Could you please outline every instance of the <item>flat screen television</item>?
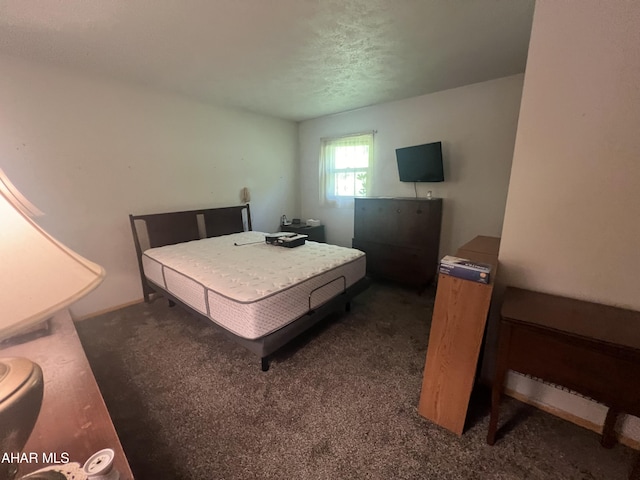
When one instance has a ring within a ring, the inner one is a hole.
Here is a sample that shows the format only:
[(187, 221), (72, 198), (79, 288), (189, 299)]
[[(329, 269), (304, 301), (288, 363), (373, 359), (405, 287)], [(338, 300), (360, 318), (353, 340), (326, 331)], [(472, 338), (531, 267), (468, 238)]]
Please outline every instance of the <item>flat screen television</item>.
[(444, 182), (441, 141), (432, 143), (396, 149), (396, 155), (400, 180), (403, 182)]

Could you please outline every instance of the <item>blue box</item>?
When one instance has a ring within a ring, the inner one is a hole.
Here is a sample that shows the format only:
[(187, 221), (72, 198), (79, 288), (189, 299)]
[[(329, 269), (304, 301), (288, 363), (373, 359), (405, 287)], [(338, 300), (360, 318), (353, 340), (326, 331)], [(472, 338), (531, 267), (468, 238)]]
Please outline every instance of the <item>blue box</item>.
[(474, 262), (468, 259), (447, 255), (440, 260), (439, 273), (477, 282), (487, 284), (490, 282), (490, 277), (492, 266), (489, 264)]

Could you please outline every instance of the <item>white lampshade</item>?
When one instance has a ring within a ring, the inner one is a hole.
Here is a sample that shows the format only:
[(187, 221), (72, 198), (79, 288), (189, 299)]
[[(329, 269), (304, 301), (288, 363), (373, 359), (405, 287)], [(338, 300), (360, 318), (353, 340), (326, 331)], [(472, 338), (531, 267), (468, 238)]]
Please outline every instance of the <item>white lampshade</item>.
[(50, 317), (55, 313), (81, 298), (100, 284), (105, 274), (102, 267), (80, 256), (57, 241), (31, 220), (26, 212), (34, 210), (25, 198), (17, 193), (0, 170), (0, 294), (2, 310), (0, 314), (0, 340), (13, 335)]

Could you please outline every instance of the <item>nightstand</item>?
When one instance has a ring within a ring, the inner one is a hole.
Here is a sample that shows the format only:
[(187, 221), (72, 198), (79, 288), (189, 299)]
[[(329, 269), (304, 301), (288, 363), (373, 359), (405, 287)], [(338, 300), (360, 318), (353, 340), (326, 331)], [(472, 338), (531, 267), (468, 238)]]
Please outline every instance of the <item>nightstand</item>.
[(311, 241), (323, 243), (326, 243), (324, 225), (314, 226), (308, 226), (305, 224), (293, 224), (289, 225), (281, 225), (280, 231), (285, 232), (290, 232), (298, 234), (303, 234), (308, 236), (308, 240)]
[[(32, 432), (22, 452), (37, 452), (37, 458), (19, 464), (18, 478), (57, 462), (64, 451), (71, 462), (77, 462), (81, 465), (96, 452), (106, 447), (113, 449), (115, 454), (114, 467), (120, 474), (120, 480), (133, 480), (133, 475), (76, 330), (69, 312), (65, 308), (51, 318), (48, 334), (19, 344), (2, 347), (2, 355), (9, 357), (26, 357), (38, 363), (43, 371), (45, 385), (41, 410)], [(47, 455), (58, 460), (46, 460)]]

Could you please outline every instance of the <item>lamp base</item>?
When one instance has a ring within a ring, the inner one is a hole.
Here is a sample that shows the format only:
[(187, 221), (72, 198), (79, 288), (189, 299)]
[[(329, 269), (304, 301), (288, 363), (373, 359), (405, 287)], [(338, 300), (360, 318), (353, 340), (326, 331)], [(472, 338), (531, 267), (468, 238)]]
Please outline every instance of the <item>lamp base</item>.
[(46, 320), (17, 333), (10, 337), (0, 341), (0, 348), (2, 348), (27, 342), (44, 336), (50, 334), (50, 319), (46, 319)]
[[(36, 364), (24, 358), (5, 358), (0, 360), (0, 451), (10, 453), (19, 454), (26, 443), (36, 422), (41, 406), (43, 394), (43, 377), (41, 368)], [(0, 463), (0, 479), (14, 479), (19, 466), (12, 463)]]
[[(120, 476), (118, 471), (112, 468), (111, 460), (106, 464), (108, 468), (99, 471), (92, 468), (87, 468), (91, 460), (90, 458), (83, 466), (76, 462), (71, 462), (66, 464), (49, 466), (15, 480), (119, 480)], [(94, 458), (97, 454), (91, 457)]]
[(44, 472), (39, 472), (41, 473), (36, 472), (36, 473), (21, 477), (21, 478), (17, 480), (68, 480), (68, 477), (62, 473), (55, 471), (48, 471)]

